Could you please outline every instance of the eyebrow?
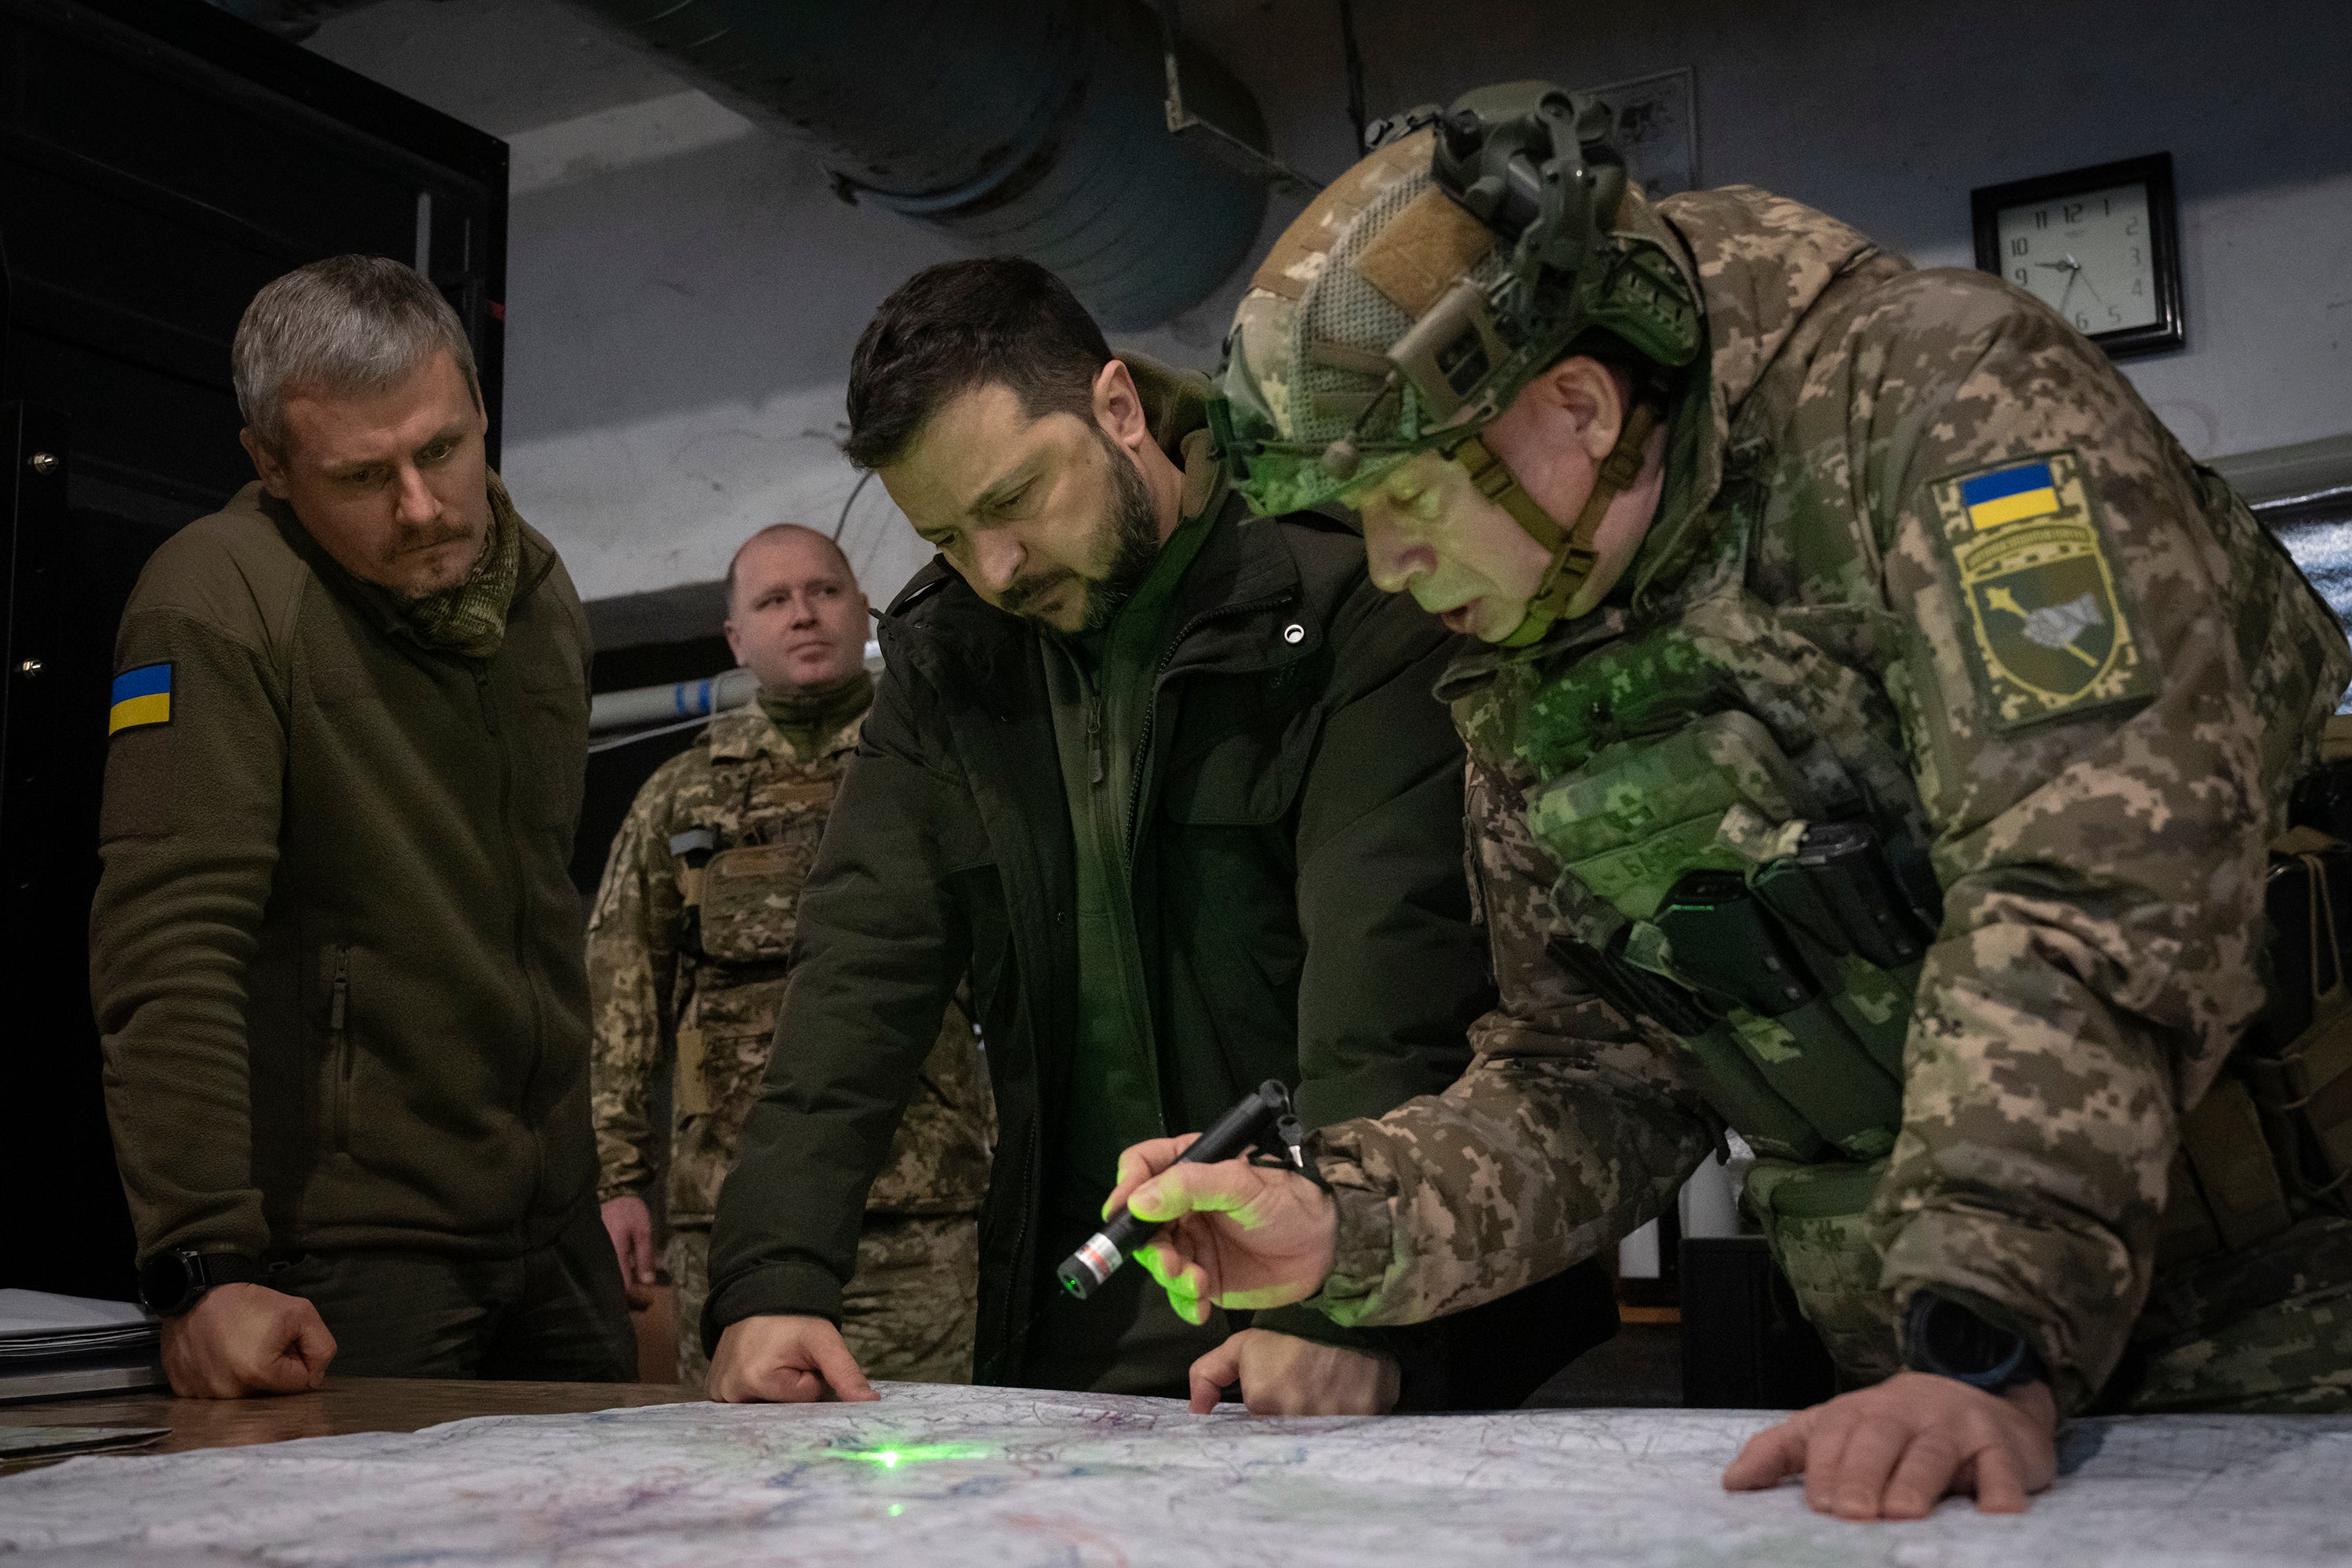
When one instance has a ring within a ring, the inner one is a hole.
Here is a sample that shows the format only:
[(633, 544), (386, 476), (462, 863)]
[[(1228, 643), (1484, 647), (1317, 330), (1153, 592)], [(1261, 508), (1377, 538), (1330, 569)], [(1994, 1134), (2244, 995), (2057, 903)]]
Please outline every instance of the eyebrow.
[[(383, 457), (369, 457), (327, 466), (327, 473), (336, 477), (343, 477), (392, 460)], [(428, 436), (411, 451), (419, 451), (445, 441), (462, 440), (467, 430), (462, 421)]]
[(999, 506), (1008, 498), (1007, 493), (1035, 479), (1039, 455), (1034, 452), (1024, 457), (1010, 472), (999, 477), (967, 504), (963, 515), (975, 516)]

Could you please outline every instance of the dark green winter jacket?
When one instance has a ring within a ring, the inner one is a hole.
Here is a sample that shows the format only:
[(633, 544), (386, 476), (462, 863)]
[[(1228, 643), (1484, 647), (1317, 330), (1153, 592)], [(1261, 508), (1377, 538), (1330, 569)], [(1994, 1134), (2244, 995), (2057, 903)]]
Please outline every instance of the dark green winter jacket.
[[(1213, 531), (1177, 589), (1134, 815), (1131, 894), (1170, 1132), (1198, 1130), (1267, 1077), (1290, 1082), (1309, 1127), (1380, 1111), (1445, 1088), (1469, 1061), (1465, 1030), (1493, 994), (1483, 934), (1472, 922), (1461, 858), (1463, 751), (1431, 689), (1456, 643), (1411, 603), (1370, 585), (1359, 537), (1319, 515), (1253, 520), (1218, 478), (1202, 434), (1187, 447), (1186, 517), (1213, 510)], [(799, 947), (767, 1080), (718, 1209), (705, 1338), (754, 1314), (833, 1316), (853, 1268), (862, 1205), (947, 998), (970, 970), (1003, 1130), (982, 1226), (979, 1379), (1017, 1384), (1036, 1282), (1059, 1259), (1038, 1255), (1045, 1174), (1078, 1026), (1074, 844), (1038, 629), (989, 606), (941, 562), (904, 590), (880, 625), (887, 667), (800, 907)], [(1348, 1330), (1292, 1308), (1257, 1315), (1258, 1326), (1398, 1352), (1412, 1404), (1492, 1400), (1492, 1393), (1442, 1394), (1431, 1381), (1457, 1356)], [(1590, 1342), (1610, 1326), (1546, 1324)], [(1419, 1333), (1432, 1344), (1475, 1322)]]

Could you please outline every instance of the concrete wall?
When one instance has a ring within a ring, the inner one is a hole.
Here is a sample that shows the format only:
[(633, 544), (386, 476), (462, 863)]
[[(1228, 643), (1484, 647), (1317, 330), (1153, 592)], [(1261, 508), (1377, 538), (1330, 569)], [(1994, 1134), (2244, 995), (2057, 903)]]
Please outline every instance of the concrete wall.
[[(1486, 0), (1357, 0), (1369, 105), (1376, 114), (1514, 76), (1592, 85), (1686, 65), (1696, 68), (1702, 181), (1759, 183), (1832, 211), (1927, 265), (1969, 265), (1969, 188), (2163, 149), (2173, 153), (2182, 208), (2189, 348), (2129, 364), (2132, 378), (2193, 452), (2213, 457), (2352, 431), (2352, 101), (2340, 79), (2352, 51), (2352, 7), (2332, 3), (2220, 5), (2085, 0), (1704, 1), (1606, 8)], [(557, 542), (591, 599), (715, 578), (740, 536), (781, 517), (832, 528), (856, 477), (835, 449), (847, 353), (869, 311), (907, 274), (952, 252), (927, 230), (835, 200), (808, 155), (722, 110), (554, 0), (391, 0), (327, 24), (312, 47), (514, 142), (516, 161), (509, 291), (507, 475), (524, 510)], [(1184, 23), (1259, 96), (1283, 157), (1327, 178), (1350, 157), (1333, 0), (1190, 0)], [(843, 540), (878, 600), (927, 557), (877, 486), (868, 486), (848, 516)], [(1137, 345), (1193, 364), (1212, 363), (1240, 281)], [(1297, 208), (1274, 203), (1267, 239)]]

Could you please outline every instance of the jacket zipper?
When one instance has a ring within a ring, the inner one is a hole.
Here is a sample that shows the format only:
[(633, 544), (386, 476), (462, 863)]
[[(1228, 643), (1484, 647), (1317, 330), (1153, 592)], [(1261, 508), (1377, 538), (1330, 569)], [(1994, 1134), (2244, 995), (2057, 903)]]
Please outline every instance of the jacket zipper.
[(335, 1074), (331, 1109), (331, 1134), (334, 1152), (348, 1152), (354, 1055), (348, 1029), (350, 944), (335, 944), (328, 1019), (329, 1034)]
[(486, 663), (476, 659), (472, 672), (486, 730), (499, 755), (499, 818), (507, 826), (509, 891), (515, 907), (514, 940), (517, 973), (522, 977), (531, 1016), (530, 1053), (523, 1076), (521, 1103), (527, 1126), (532, 1127), (530, 1143), (533, 1169), (530, 1197), (517, 1221), (519, 1232), (528, 1238), (545, 1181), (545, 1132), (538, 1127), (542, 1114), (535, 1105), (535, 1091), (545, 1050), (543, 1007), (530, 953), (530, 912), (525, 892), (522, 843), (525, 836), (513, 821), (517, 788), (515, 748), (502, 725)]
[[(1034, 1110), (1024, 1139), (1022, 1171), (1024, 1188), (1019, 1208), (1020, 1218), (1012, 1250), (1013, 1267), (1006, 1270), (1006, 1286), (1003, 1295), (1002, 1341), (992, 1363), (1000, 1387), (1005, 1384), (1003, 1363), (1015, 1354), (1015, 1340), (1024, 1339), (1034, 1321), (1015, 1326), (1013, 1321), (1016, 1303), (1024, 1289), (1024, 1276), (1030, 1271), (1023, 1267), (1023, 1253), (1027, 1238), (1034, 1205), (1037, 1201), (1034, 1165), (1038, 1120)], [(975, 1365), (974, 1383), (983, 1382), (979, 1366)]]
[(1130, 795), (1124, 843), (1128, 866), (1132, 867), (1136, 842), (1140, 830), (1139, 813), (1150, 746), (1154, 734), (1160, 684), (1185, 640), (1202, 626), (1216, 620), (1255, 614), (1287, 603), (1293, 595), (1286, 593), (1248, 604), (1220, 606), (1199, 613), (1185, 623), (1167, 645), (1157, 666), (1133, 759)]

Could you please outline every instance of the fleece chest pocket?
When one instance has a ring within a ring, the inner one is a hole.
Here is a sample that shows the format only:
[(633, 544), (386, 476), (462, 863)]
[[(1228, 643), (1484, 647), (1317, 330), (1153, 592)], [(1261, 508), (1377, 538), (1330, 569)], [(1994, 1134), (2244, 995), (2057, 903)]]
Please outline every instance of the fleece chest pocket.
[(719, 963), (740, 963), (780, 961), (787, 956), (795, 931), (798, 899), (814, 861), (815, 836), (797, 834), (781, 842), (739, 847), (714, 855), (705, 868), (701, 881), (701, 944), (706, 956)]
[(1163, 811), (1174, 821), (1189, 826), (1260, 826), (1281, 821), (1289, 814), (1312, 759), (1325, 710), (1320, 701), (1297, 705), (1254, 700), (1233, 681), (1190, 695), (1182, 714), (1179, 738), (1167, 763), (1160, 792)]

